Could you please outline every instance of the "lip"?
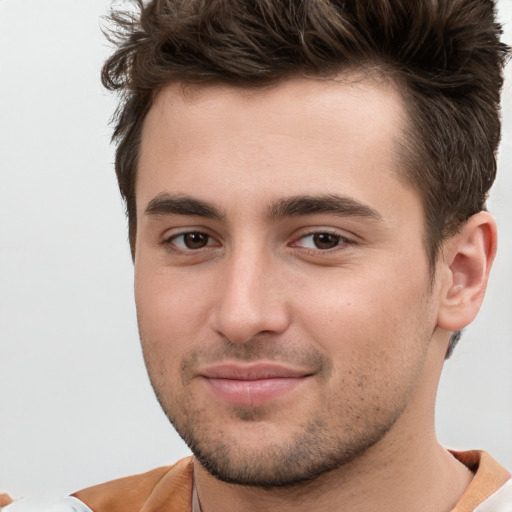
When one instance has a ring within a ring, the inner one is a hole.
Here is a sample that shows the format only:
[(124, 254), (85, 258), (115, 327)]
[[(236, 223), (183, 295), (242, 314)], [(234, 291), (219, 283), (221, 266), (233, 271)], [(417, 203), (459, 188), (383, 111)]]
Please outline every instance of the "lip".
[(232, 405), (247, 406), (258, 406), (281, 397), (290, 392), (307, 380), (312, 375), (306, 371), (270, 363), (259, 363), (250, 365), (230, 364), (225, 364), (209, 367), (200, 372), (200, 376), (205, 380), (208, 386), (215, 396)]

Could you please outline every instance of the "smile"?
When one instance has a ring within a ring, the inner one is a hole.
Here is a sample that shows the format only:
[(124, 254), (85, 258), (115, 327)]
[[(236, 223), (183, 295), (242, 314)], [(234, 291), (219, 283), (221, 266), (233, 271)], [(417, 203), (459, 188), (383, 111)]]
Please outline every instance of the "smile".
[(260, 364), (251, 366), (225, 365), (209, 368), (201, 374), (209, 388), (217, 398), (232, 405), (245, 406), (257, 406), (278, 398), (290, 392), (306, 381), (311, 374), (277, 365), (270, 364)]

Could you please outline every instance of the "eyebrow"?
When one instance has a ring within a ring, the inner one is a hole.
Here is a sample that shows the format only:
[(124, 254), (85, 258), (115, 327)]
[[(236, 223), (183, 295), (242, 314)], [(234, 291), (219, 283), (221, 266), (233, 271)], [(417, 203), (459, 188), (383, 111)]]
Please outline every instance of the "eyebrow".
[[(311, 196), (305, 195), (279, 199), (270, 205), (266, 216), (271, 220), (278, 220), (288, 217), (298, 217), (325, 213), (348, 217), (360, 217), (379, 221), (383, 219), (377, 211), (367, 205), (347, 196), (333, 195), (321, 195)], [(146, 215), (169, 215), (198, 216), (221, 221), (225, 219), (226, 215), (216, 207), (212, 203), (187, 196), (176, 196), (165, 193), (161, 193), (150, 201), (145, 210)]]
[(174, 196), (166, 193), (162, 193), (153, 198), (148, 204), (145, 210), (146, 215), (169, 215), (171, 214), (189, 216), (197, 216), (220, 220), (224, 219), (225, 215), (211, 203), (186, 196)]
[(367, 205), (347, 196), (333, 195), (319, 195), (317, 196), (296, 196), (279, 200), (271, 206), (268, 212), (268, 217), (273, 220), (279, 220), (286, 217), (295, 217), (319, 214), (333, 214), (348, 217), (360, 217), (378, 221), (382, 221), (382, 216), (375, 210)]

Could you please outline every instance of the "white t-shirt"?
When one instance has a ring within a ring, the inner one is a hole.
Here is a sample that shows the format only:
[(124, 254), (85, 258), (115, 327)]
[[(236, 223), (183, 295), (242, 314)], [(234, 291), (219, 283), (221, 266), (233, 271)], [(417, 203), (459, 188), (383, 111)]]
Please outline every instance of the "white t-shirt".
[(59, 502), (55, 503), (28, 500), (24, 499), (14, 501), (11, 505), (1, 508), (1, 512), (93, 512), (89, 507), (79, 500), (73, 497), (67, 497)]

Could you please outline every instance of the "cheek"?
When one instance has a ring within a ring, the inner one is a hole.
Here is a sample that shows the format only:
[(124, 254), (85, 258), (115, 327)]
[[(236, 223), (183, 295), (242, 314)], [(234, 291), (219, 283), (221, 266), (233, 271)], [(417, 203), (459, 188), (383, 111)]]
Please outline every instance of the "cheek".
[(191, 340), (198, 338), (199, 334), (204, 328), (204, 319), (207, 318), (205, 302), (206, 295), (200, 280), (184, 282), (179, 276), (167, 271), (160, 272), (148, 271), (136, 268), (135, 289), (135, 296), (138, 322), (141, 340), (145, 354), (165, 359), (166, 364), (179, 361), (179, 357), (169, 357), (169, 355), (178, 356), (188, 348)]
[(375, 286), (370, 287), (354, 282), (342, 288), (336, 293), (311, 294), (297, 317), (301, 319), (301, 329), (331, 360), (333, 373), (329, 385), (330, 392), (324, 394), (331, 411), (339, 407), (362, 417), (366, 414), (376, 418), (403, 407), (419, 382), (430, 338), (430, 322), (425, 318), (428, 314), (429, 303), (425, 295), (425, 287), (418, 283), (400, 287), (393, 286), (391, 281), (375, 276), (371, 281)]
[(434, 328), (434, 315), (429, 313), (429, 283), (422, 273), (415, 276), (413, 272), (410, 279), (398, 278), (388, 266), (387, 271), (361, 272), (343, 271), (326, 282), (302, 283), (302, 287), (309, 290), (295, 305), (297, 322), (332, 357), (342, 360), (373, 359), (378, 353), (380, 361), (388, 357), (397, 364), (401, 364), (401, 355), (416, 348), (422, 351), (430, 328)]

